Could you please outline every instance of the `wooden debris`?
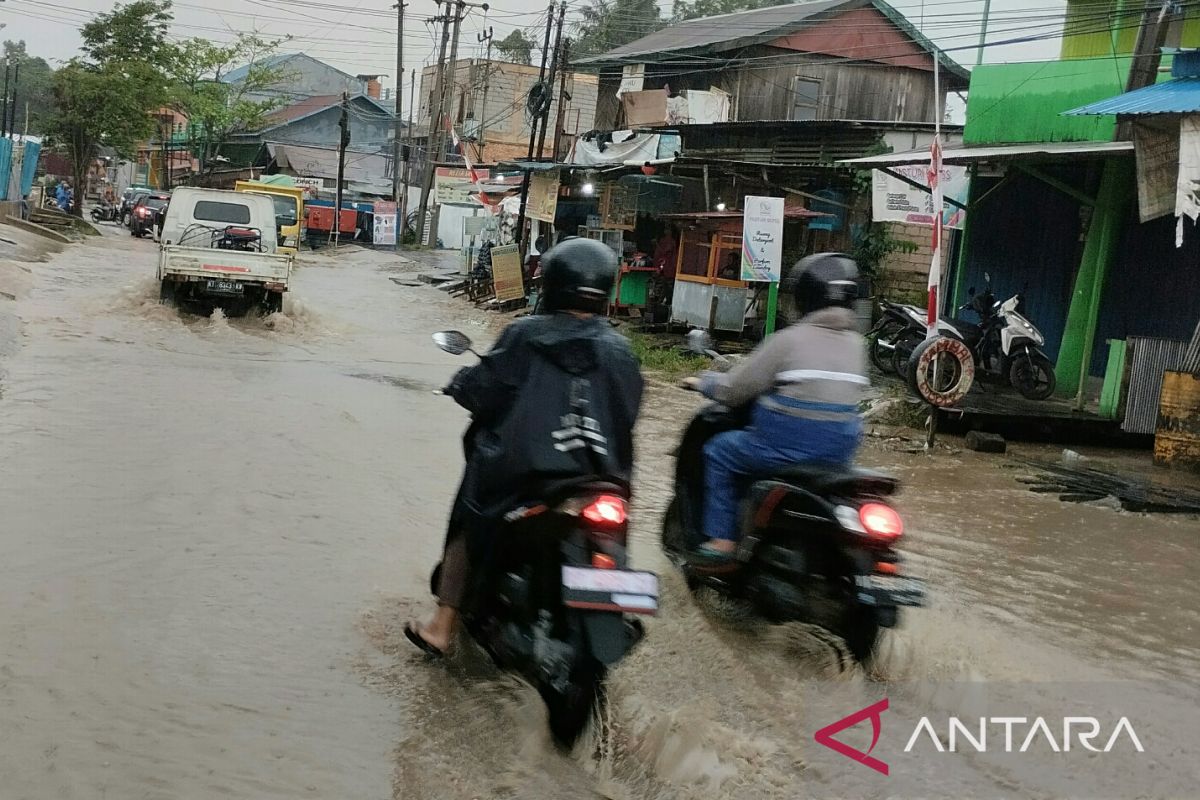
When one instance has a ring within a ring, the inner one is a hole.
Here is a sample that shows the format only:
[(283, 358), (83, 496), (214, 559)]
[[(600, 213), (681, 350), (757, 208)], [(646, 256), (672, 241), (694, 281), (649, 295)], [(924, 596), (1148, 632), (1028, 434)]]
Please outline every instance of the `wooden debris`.
[(1035, 476), (1019, 479), (1034, 492), (1057, 494), (1064, 502), (1093, 502), (1112, 496), (1127, 512), (1200, 514), (1200, 491), (1157, 485), (1148, 480), (1129, 477), (1093, 468), (1076, 465), (1068, 466), (1028, 459), (1019, 459), (1020, 462), (1037, 470)]

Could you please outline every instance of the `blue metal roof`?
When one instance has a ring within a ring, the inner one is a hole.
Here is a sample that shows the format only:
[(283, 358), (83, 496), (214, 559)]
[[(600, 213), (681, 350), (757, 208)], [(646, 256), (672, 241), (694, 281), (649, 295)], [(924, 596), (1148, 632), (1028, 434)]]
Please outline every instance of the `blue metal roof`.
[(1176, 114), (1200, 112), (1200, 76), (1173, 79), (1063, 112), (1064, 115), (1131, 115)]

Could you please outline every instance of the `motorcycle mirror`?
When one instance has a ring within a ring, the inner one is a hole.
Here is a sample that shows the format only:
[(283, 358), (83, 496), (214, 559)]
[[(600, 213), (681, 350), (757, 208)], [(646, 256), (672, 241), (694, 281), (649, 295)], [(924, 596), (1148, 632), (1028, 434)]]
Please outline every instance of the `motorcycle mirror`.
[(990, 277), (990, 273), (986, 272), (984, 273), (985, 283), (989, 285), (990, 285), (991, 281)]
[(699, 329), (693, 329), (686, 335), (687, 347), (692, 352), (701, 355), (708, 355), (713, 349), (713, 341), (711, 335), (706, 331)]
[(433, 340), (438, 347), (444, 351), (453, 355), (459, 355), (472, 350), (472, 342), (470, 338), (462, 332), (451, 330), (438, 332), (432, 335)]
[(968, 296), (973, 298), (976, 294), (976, 290), (974, 286), (968, 288)]

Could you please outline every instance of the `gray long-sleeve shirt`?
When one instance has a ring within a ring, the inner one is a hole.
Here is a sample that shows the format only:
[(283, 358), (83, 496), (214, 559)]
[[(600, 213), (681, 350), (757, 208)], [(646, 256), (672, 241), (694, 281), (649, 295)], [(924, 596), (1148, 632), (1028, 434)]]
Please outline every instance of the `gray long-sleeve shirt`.
[(701, 391), (710, 398), (729, 407), (741, 406), (757, 398), (764, 407), (793, 416), (822, 420), (838, 420), (854, 416), (869, 381), (867, 377), (865, 342), (856, 329), (854, 314), (849, 308), (831, 307), (808, 314), (798, 322), (770, 336), (728, 373), (706, 373), (701, 383)]

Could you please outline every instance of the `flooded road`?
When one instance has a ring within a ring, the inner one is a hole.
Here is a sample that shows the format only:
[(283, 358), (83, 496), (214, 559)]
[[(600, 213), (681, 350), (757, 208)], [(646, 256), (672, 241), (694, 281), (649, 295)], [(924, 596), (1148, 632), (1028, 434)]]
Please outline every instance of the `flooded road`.
[[(429, 610), (426, 585), (460, 466), (461, 410), (432, 393), (460, 363), (430, 345), (431, 331), (454, 326), (486, 342), (496, 321), (428, 287), (402, 287), (388, 280), (407, 268), (385, 255), (356, 251), (339, 260), (307, 256), (283, 314), (264, 319), (193, 318), (157, 304), (153, 244), (111, 234), (32, 266), (32, 288), (9, 304), (21, 321), (18, 346), (0, 350), (0, 713), (0, 772), (3, 798), (692, 798), (777, 798), (908, 795), (812, 744), (828, 699), (855, 700), (917, 682), (1140, 682), (1139, 704), (1166, 712), (1196, 707), (1200, 524), (1195, 519), (1136, 515), (1030, 494), (1003, 460), (967, 453), (909, 454), (872, 443), (863, 458), (902, 477), (911, 571), (930, 581), (931, 606), (908, 613), (869, 675), (847, 663), (835, 640), (799, 626), (765, 627), (709, 597), (692, 598), (657, 550), (657, 525), (670, 492), (671, 448), (695, 401), (668, 387), (651, 388), (640, 433), (633, 558), (664, 575), (665, 607), (644, 644), (612, 675), (612, 704), (595, 738), (568, 757), (548, 746), (536, 696), (467, 647), (445, 666), (427, 664), (402, 638), (403, 621)], [(922, 783), (923, 796), (1064, 796), (1024, 782), (1020, 768), (956, 761)], [(1165, 783), (1142, 796), (1189, 796), (1177, 783)]]

